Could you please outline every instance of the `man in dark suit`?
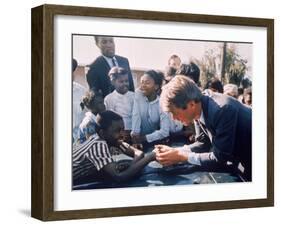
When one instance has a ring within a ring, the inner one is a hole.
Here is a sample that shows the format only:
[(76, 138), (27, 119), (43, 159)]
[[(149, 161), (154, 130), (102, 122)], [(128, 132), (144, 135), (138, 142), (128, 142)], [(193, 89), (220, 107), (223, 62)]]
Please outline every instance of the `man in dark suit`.
[(102, 55), (96, 58), (96, 59), (90, 66), (90, 68), (86, 76), (87, 81), (90, 89), (101, 91), (104, 97), (110, 93), (114, 90), (114, 88), (111, 83), (109, 78), (108, 73), (112, 67), (116, 66), (124, 68), (128, 71), (129, 81), (129, 90), (134, 92), (134, 87), (132, 75), (130, 68), (128, 59), (121, 56), (115, 55), (115, 45), (113, 37), (103, 36), (95, 36), (96, 45), (100, 50)]
[(243, 168), (245, 178), (250, 181), (252, 164), (251, 156), (252, 148), (252, 110), (233, 98), (222, 94), (214, 93), (209, 96), (202, 95), (201, 91), (192, 80), (184, 76), (178, 75), (170, 81), (167, 85), (163, 87), (160, 99), (160, 103), (163, 110), (170, 113), (175, 120), (179, 120), (186, 126), (195, 120), (196, 134), (197, 140), (195, 143), (178, 148), (172, 148), (167, 146), (161, 145), (156, 146), (155, 150), (157, 154), (157, 160), (163, 165), (171, 165), (177, 163), (186, 161), (192, 164), (203, 166), (210, 170), (214, 169), (218, 166), (225, 166), (230, 162), (237, 166), (240, 162)]

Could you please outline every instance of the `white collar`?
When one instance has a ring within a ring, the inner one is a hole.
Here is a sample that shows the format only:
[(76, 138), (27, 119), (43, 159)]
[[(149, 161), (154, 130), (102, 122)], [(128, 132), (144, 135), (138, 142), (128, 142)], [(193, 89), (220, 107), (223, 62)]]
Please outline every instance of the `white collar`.
[(144, 96), (146, 100), (149, 104), (153, 104), (157, 102), (159, 102), (159, 96), (157, 95), (156, 99), (152, 101), (149, 101), (147, 97), (145, 96)]
[(204, 116), (203, 111), (202, 109), (201, 112), (199, 120), (202, 124), (206, 125)]
[(115, 58), (115, 54), (113, 57), (108, 57), (104, 55), (102, 55), (104, 58), (109, 59)]
[(119, 93), (115, 90), (113, 91), (114, 95), (116, 95), (120, 97), (122, 97), (126, 96), (129, 92), (128, 90), (125, 94), (121, 94)]

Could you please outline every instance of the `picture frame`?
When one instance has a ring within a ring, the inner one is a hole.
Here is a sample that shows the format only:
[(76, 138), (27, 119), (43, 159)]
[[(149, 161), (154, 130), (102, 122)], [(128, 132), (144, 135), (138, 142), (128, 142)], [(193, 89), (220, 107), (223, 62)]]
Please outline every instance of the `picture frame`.
[[(178, 212), (199, 211), (242, 208), (274, 206), (274, 19), (236, 17), (193, 14), (146, 11), (102, 8), (55, 5), (42, 5), (32, 9), (32, 124), (32, 188), (31, 213), (32, 217), (45, 221), (58, 220), (92, 218), (154, 214), (174, 213)], [(56, 111), (54, 103), (55, 96), (54, 91), (56, 85), (54, 81), (55, 48), (54, 37), (56, 36), (55, 23), (55, 17), (59, 15), (92, 18), (90, 17), (133, 20), (160, 22), (175, 22), (197, 24), (215, 25), (238, 26), (249, 28), (254, 27), (266, 29), (266, 81), (267, 95), (266, 99), (267, 109), (266, 117), (267, 123), (266, 147), (266, 187), (266, 198), (259, 198), (238, 200), (180, 203), (152, 205), (140, 205), (132, 206), (83, 209), (55, 210), (54, 205), (56, 198), (55, 191), (55, 186), (56, 182), (55, 178), (54, 127), (54, 112)]]

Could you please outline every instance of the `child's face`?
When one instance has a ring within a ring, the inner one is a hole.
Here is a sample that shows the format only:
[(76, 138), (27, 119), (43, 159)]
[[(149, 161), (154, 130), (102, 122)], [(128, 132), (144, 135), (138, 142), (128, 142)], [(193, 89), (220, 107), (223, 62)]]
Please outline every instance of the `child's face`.
[(145, 95), (144, 96), (148, 97), (156, 93), (158, 88), (159, 88), (159, 86), (155, 84), (154, 80), (149, 76), (150, 75), (145, 74), (141, 77), (141, 81), (140, 84), (141, 82), (140, 88), (141, 92)]
[(127, 74), (125, 75), (119, 76), (113, 83), (113, 84), (115, 88), (118, 93), (123, 94), (127, 93), (129, 89), (129, 83), (128, 76)]
[(122, 138), (122, 131), (124, 131), (124, 124), (123, 120), (118, 120), (116, 121), (112, 121), (112, 125), (106, 130), (104, 132), (104, 138), (110, 146), (118, 146), (118, 140), (119, 142)]
[(94, 106), (92, 110), (93, 112), (98, 113), (105, 111), (104, 98), (100, 96), (96, 97), (95, 101), (93, 102), (95, 102)]

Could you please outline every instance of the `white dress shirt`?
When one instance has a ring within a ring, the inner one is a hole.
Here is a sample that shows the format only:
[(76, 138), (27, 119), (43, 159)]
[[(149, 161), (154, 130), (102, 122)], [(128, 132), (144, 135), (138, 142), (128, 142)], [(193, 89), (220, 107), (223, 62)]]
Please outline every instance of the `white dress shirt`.
[[(190, 163), (196, 165), (201, 165), (199, 157), (199, 153), (196, 153), (192, 152), (189, 146), (190, 145), (184, 145), (183, 147), (177, 148), (176, 149), (183, 153), (187, 154), (189, 164)], [(212, 136), (208, 129), (203, 127), (199, 125), (203, 131), (205, 133), (209, 136), (210, 140), (212, 140)], [(199, 120), (201, 124), (205, 125), (205, 121), (203, 113), (203, 111), (201, 111), (201, 114)]]
[(123, 94), (118, 93), (115, 89), (113, 92), (109, 94), (105, 97), (104, 101), (106, 108), (106, 110), (110, 110), (115, 112), (121, 116), (122, 116), (124, 122), (125, 130), (131, 130), (132, 128), (132, 116), (134, 101), (134, 92), (128, 91), (127, 93)]
[[(111, 68), (115, 66), (119, 67), (117, 66), (119, 66), (117, 61), (115, 57), (109, 58), (111, 57), (107, 57), (103, 55), (104, 59), (106, 60), (110, 67)], [(114, 65), (112, 61), (114, 61), (115, 65)]]

